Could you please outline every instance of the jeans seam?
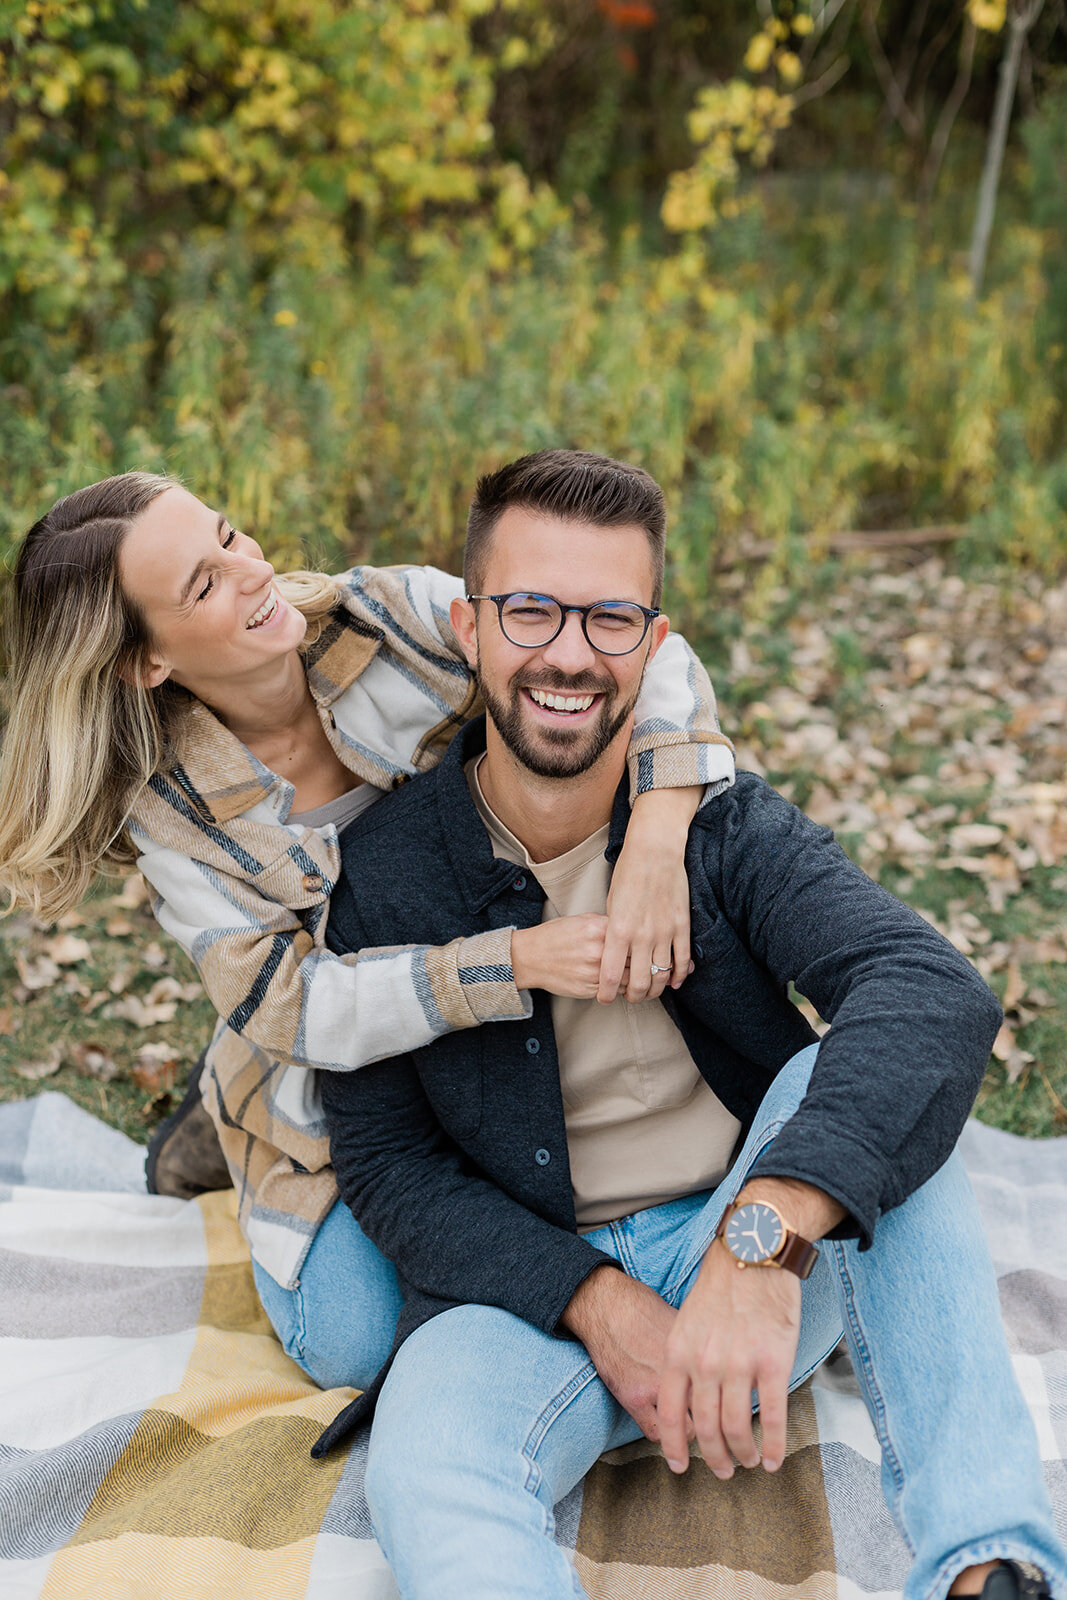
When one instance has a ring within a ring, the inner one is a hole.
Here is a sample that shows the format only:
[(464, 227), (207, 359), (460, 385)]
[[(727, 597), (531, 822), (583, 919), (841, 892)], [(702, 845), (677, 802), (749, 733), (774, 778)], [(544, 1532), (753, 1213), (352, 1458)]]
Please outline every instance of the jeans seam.
[(637, 1278), (638, 1274), (636, 1263), (631, 1252), (624, 1230), (618, 1223), (612, 1221), (609, 1225), (621, 1261), (630, 1277)]
[(866, 1392), (868, 1405), (885, 1464), (894, 1486), (894, 1504), (890, 1509), (912, 1555), (916, 1552), (899, 1516), (899, 1507), (904, 1487), (904, 1471), (889, 1431), (886, 1403), (877, 1382), (855, 1300), (855, 1287), (848, 1268), (843, 1245), (838, 1241), (830, 1241), (842, 1286), (846, 1326), (850, 1330), (857, 1360), (857, 1377), (861, 1377)]
[(525, 1487), (534, 1493), (542, 1478), (536, 1456), (554, 1421), (597, 1375), (595, 1364), (590, 1360), (574, 1374), (568, 1383), (560, 1390), (540, 1413), (527, 1436), (522, 1453), (528, 1469)]

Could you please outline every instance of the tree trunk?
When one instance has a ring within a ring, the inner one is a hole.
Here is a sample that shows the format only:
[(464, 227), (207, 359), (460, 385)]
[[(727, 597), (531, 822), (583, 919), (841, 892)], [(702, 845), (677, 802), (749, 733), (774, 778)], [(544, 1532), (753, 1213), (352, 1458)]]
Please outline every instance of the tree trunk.
[(994, 111), (979, 188), (976, 215), (969, 256), (969, 272), (974, 298), (980, 297), (994, 216), (996, 198), (1025, 37), (1041, 12), (1044, 0), (1030, 0), (1030, 4), (1016, 14), (1009, 9), (1008, 23), (1009, 35), (1000, 71)]

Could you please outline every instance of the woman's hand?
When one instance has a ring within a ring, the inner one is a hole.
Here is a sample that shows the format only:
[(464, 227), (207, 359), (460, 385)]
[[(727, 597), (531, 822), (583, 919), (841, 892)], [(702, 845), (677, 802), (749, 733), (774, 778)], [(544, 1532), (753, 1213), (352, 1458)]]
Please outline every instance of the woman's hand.
[(559, 996), (582, 999), (596, 999), (609, 919), (604, 915), (588, 913), (555, 919), (530, 928), (514, 930), (511, 943), (512, 963), (516, 986), (520, 989), (538, 988)]
[[(691, 972), (689, 890), (684, 861), (689, 828), (703, 791), (697, 787), (648, 791), (635, 801), (622, 850), (614, 871), (607, 904), (608, 926), (596, 998), (609, 1004), (623, 988), (630, 1003), (658, 998), (669, 982), (676, 989)], [(652, 965), (662, 969), (654, 975)]]

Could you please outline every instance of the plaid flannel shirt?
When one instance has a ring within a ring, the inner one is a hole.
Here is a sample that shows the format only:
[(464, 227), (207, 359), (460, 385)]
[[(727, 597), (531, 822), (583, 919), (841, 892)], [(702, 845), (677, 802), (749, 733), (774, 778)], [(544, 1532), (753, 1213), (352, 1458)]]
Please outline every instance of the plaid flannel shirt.
[[(240, 1221), (256, 1261), (284, 1287), (293, 1287), (315, 1232), (337, 1197), (315, 1069), (345, 1071), (425, 1045), (444, 1032), (531, 1014), (529, 996), (516, 989), (510, 959), (510, 928), (459, 939), (441, 949), (415, 945), (334, 956), (323, 943), (329, 899), (339, 873), (337, 829), (288, 824), (294, 787), (260, 763), (203, 704), (194, 700), (166, 765), (155, 775), (127, 821), (143, 873), (156, 894), (156, 918), (192, 957), (220, 1019), (210, 1044), (202, 1088), (238, 1192)], [(482, 707), (447, 617), (451, 600), (464, 593), (461, 581), (432, 568), (357, 568), (341, 577), (343, 601), (303, 660), (324, 731), (339, 758), (355, 775), (385, 790), (435, 765), (459, 726)], [(629, 755), (632, 791), (703, 784), (714, 794), (734, 781), (732, 747), (719, 730), (710, 680), (684, 641), (671, 634), (645, 673)]]

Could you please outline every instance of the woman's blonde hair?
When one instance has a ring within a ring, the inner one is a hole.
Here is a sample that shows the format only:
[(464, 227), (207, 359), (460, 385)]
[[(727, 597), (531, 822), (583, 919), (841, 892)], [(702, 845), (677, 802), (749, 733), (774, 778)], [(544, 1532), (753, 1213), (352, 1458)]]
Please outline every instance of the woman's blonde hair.
[[(124, 824), (140, 792), (164, 762), (190, 695), (170, 681), (149, 690), (142, 681), (150, 641), (144, 620), (123, 590), (119, 578), (119, 550), (131, 524), (174, 480), (143, 472), (127, 472), (61, 498), (28, 532), (21, 547), (6, 608), (7, 700), (9, 709), (0, 760), (0, 881), (9, 894), (8, 911), (24, 904), (42, 921), (53, 921), (81, 900), (98, 870), (131, 865), (136, 858)], [(277, 577), (276, 589), (309, 620), (303, 647), (313, 642), (341, 597), (340, 585), (324, 574), (297, 572)]]

